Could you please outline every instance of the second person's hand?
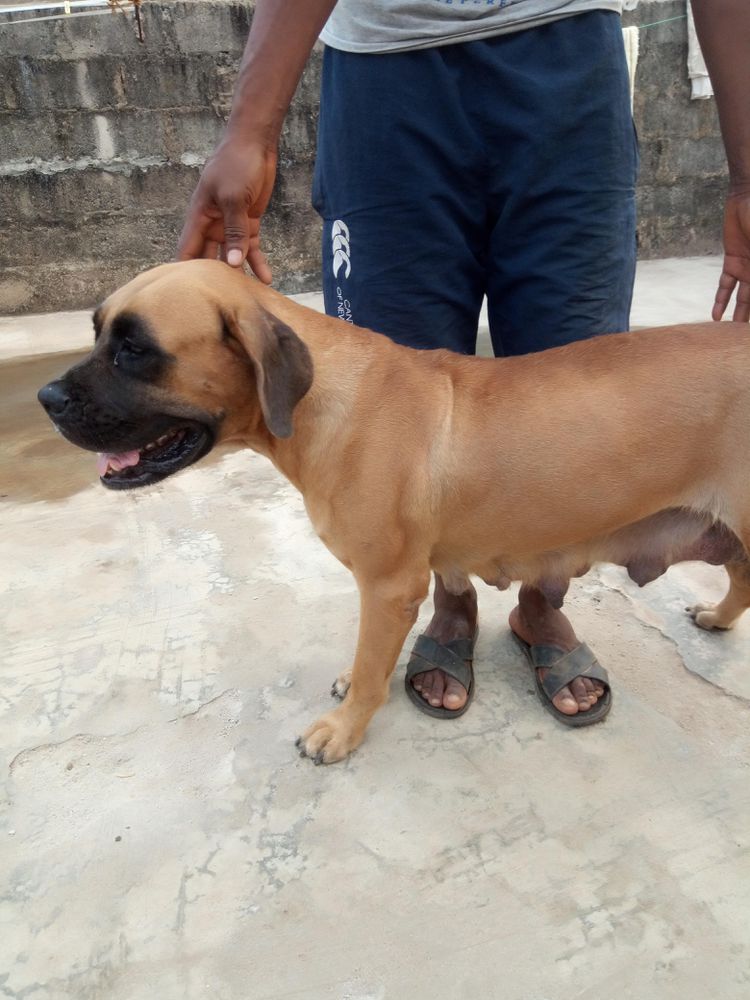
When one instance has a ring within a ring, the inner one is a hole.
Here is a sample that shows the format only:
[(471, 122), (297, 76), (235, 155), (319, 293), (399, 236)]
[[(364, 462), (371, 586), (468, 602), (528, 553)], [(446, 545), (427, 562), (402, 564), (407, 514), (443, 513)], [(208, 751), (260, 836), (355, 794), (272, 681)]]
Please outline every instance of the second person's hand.
[(730, 192), (725, 205), (723, 234), (725, 253), (722, 272), (712, 314), (713, 320), (720, 320), (728, 307), (732, 294), (737, 290), (733, 316), (734, 321), (745, 322), (750, 321), (750, 185)]
[(235, 267), (241, 267), (245, 259), (259, 279), (268, 285), (272, 279), (271, 270), (261, 249), (259, 236), (261, 220), (271, 196), (276, 174), (277, 152), (259, 143), (245, 141), (227, 136), (207, 162), (192, 198), (179, 242), (177, 254), (179, 260), (220, 257)]

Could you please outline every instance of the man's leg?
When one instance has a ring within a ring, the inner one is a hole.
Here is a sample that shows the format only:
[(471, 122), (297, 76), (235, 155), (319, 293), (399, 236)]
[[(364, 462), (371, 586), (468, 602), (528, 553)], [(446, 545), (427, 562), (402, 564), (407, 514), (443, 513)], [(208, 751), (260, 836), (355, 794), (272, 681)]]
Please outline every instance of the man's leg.
[[(506, 116), (496, 128), (517, 138), (515, 144), (495, 145), (502, 152), (494, 165), (495, 222), (491, 238), (488, 295), (491, 334), (496, 354), (520, 354), (545, 349), (599, 334), (628, 330), (635, 266), (635, 189), (638, 157), (630, 110), (628, 82), (619, 17), (610, 13), (597, 12), (576, 16), (516, 36), (504, 50)], [(569, 621), (538, 589), (524, 585), (509, 622), (513, 631), (529, 645), (552, 645), (567, 653), (580, 644)], [(579, 676), (552, 699), (555, 707), (569, 716), (591, 709), (604, 692), (602, 684)], [(515, 82), (513, 66), (522, 71)]]
[[(399, 343), (418, 348), (446, 348), (461, 353), (474, 354), (479, 311), (485, 289), (486, 211), (484, 186), (476, 181), (484, 164), (484, 151), (463, 110), (461, 88), (446, 49), (379, 55), (358, 55), (327, 49), (324, 58), (319, 134), (313, 202), (323, 220), (323, 286), (327, 314), (385, 333)], [(425, 633), (440, 644), (475, 636), (477, 612), (474, 588), (459, 596), (451, 596), (436, 577), (435, 614)], [(466, 689), (439, 670), (428, 670), (415, 676), (413, 686), (431, 706), (455, 709), (466, 703)]]

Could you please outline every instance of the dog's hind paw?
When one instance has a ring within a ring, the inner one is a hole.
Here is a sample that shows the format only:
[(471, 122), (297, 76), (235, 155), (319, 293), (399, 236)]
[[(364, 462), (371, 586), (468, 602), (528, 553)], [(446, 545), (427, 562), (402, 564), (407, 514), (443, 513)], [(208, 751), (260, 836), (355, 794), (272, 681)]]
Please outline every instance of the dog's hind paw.
[(356, 734), (341, 715), (342, 709), (337, 709), (315, 721), (295, 743), (301, 755), (309, 758), (316, 764), (330, 764), (344, 759), (358, 746), (364, 733)]
[(725, 631), (732, 628), (732, 624), (724, 624), (719, 621), (720, 616), (717, 611), (717, 606), (710, 604), (697, 604), (686, 608), (687, 612), (698, 627), (708, 631), (718, 630)]
[(350, 668), (339, 675), (334, 682), (331, 689), (331, 695), (339, 700), (343, 700), (347, 693), (351, 683), (352, 669)]

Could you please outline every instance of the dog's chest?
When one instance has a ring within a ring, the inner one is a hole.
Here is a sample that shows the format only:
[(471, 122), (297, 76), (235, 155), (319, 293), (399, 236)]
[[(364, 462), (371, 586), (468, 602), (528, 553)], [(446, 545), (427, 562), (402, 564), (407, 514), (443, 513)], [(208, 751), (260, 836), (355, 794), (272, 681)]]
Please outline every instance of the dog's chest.
[(326, 547), (346, 568), (351, 569), (351, 560), (347, 545), (345, 545), (341, 537), (341, 533), (336, 531), (336, 516), (335, 503), (331, 500), (318, 497), (312, 498), (305, 495), (304, 502), (306, 511), (315, 532)]

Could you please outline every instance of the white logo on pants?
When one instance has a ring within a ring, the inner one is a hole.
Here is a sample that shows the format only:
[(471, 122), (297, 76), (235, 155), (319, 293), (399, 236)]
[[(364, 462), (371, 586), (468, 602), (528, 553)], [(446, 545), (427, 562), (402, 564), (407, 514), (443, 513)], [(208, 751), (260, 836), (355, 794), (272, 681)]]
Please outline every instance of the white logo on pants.
[(348, 278), (351, 272), (350, 249), (350, 236), (348, 227), (342, 220), (335, 220), (332, 225), (332, 242), (333, 262), (332, 266), (334, 277), (338, 279), (342, 265), (345, 266), (344, 278)]

